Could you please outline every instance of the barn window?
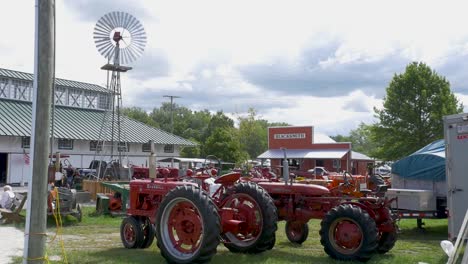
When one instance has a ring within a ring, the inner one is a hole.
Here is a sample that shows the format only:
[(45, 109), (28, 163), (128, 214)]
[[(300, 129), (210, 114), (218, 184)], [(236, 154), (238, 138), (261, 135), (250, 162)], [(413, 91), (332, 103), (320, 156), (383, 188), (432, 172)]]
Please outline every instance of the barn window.
[(170, 144), (166, 145), (164, 147), (164, 153), (173, 153), (174, 151), (174, 145)]
[(58, 139), (58, 149), (62, 149), (71, 150), (73, 149), (73, 140), (71, 139)]

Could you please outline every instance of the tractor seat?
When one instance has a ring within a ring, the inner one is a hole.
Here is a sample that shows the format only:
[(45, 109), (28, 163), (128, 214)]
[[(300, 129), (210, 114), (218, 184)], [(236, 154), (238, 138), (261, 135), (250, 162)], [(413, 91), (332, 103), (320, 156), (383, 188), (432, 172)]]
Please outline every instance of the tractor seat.
[(372, 190), (366, 189), (361, 189), (360, 192), (365, 195), (366, 195), (372, 192)]

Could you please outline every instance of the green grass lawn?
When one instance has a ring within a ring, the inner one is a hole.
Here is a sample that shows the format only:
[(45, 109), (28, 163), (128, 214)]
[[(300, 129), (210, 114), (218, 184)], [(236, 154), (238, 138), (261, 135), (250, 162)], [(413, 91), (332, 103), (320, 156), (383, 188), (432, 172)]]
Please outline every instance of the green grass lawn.
[[(88, 207), (84, 209), (83, 221), (79, 224), (71, 215), (64, 219), (64, 225), (62, 229), (64, 248), (69, 263), (165, 263), (155, 243), (149, 249), (125, 249), (121, 243), (119, 230), (121, 219), (108, 216), (93, 216), (94, 208)], [(421, 262), (433, 264), (439, 264), (446, 263), (447, 257), (440, 247), (440, 241), (447, 238), (447, 219), (435, 220), (425, 220), (425, 230), (416, 229), (416, 220), (400, 220), (401, 233), (395, 246), (389, 253), (382, 255), (375, 254), (368, 263), (417, 263)], [(342, 262), (331, 259), (323, 250), (318, 233), (321, 221), (313, 220), (309, 222), (310, 231), (308, 240), (299, 246), (290, 243), (287, 239), (284, 232), (284, 222), (280, 222), (278, 226), (276, 246), (272, 250), (261, 254), (251, 255), (236, 254), (230, 253), (222, 244), (218, 248), (218, 252), (211, 263), (216, 264), (267, 263), (271, 264), (282, 263), (361, 263), (359, 262)], [(63, 263), (58, 256), (62, 256), (60, 242), (58, 238), (54, 241), (47, 244), (47, 250), (52, 259), (51, 263)], [(52, 217), (48, 229), (50, 240), (56, 231)], [(21, 258), (16, 258), (14, 263), (21, 263)]]

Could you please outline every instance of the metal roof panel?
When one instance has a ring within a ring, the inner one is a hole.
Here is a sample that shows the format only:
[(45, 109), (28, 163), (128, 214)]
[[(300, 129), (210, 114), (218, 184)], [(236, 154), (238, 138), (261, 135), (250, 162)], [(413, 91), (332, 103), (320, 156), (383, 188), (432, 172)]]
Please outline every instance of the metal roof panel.
[[(104, 87), (94, 84), (87, 83), (69, 80), (57, 78), (55, 78), (55, 81), (56, 85), (61, 86), (65, 86), (67, 87), (83, 89), (87, 90), (100, 92), (105, 93), (109, 93), (110, 91)], [(12, 78), (21, 80), (30, 81), (32, 82), (34, 78), (34, 75), (29, 73), (22, 72), (6, 69), (0, 68), (0, 76)]]
[[(56, 106), (54, 121), (54, 137), (68, 139), (91, 140), (110, 139), (110, 130), (105, 136), (100, 137), (101, 125), (105, 116), (105, 111), (67, 107), (61, 106)], [(20, 101), (4, 99), (0, 99), (0, 136), (30, 136), (31, 132), (32, 108), (32, 103)], [(164, 131), (160, 129), (152, 127), (122, 115), (122, 139), (128, 142), (137, 143), (146, 143), (152, 140), (158, 144), (170, 144), (188, 146), (195, 146), (195, 143)]]

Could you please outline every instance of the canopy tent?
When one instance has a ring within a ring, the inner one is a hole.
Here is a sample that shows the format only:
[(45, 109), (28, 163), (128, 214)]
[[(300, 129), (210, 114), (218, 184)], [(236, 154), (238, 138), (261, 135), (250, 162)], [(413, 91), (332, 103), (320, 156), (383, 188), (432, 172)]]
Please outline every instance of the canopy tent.
[(445, 181), (445, 143), (443, 139), (431, 143), (410, 155), (392, 164), (392, 173), (399, 175), (399, 176), (407, 179), (428, 180), (441, 181)]

